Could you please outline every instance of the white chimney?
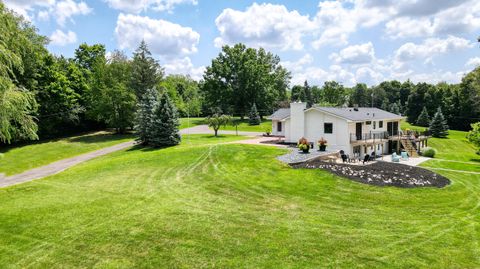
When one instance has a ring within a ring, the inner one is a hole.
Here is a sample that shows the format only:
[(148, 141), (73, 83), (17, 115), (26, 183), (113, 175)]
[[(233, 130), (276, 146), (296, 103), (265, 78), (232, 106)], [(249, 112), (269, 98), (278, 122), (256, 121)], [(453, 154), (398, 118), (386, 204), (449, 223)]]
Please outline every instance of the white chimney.
[(297, 102), (299, 103), (295, 102), (290, 104), (290, 128), (291, 138), (294, 140), (291, 142), (297, 141), (305, 135), (305, 116), (304, 111), (306, 108), (307, 103)]

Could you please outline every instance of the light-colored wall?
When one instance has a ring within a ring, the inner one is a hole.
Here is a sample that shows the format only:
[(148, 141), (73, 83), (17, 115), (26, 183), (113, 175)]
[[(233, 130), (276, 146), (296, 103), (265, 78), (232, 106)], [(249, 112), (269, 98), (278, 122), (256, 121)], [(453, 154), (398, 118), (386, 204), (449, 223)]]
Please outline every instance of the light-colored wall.
[(290, 119), (287, 119), (283, 121), (284, 125), (285, 132), (284, 130), (285, 140), (286, 142), (290, 142), (292, 141), (291, 136), (291, 131), (290, 133), (291, 128), (290, 123), (291, 122)]
[(289, 142), (296, 142), (301, 138), (305, 136), (305, 115), (304, 111), (306, 107), (306, 103), (291, 103), (290, 106), (290, 115)]
[[(311, 110), (305, 113), (305, 136), (308, 140), (317, 144), (317, 141), (322, 137), (327, 140), (327, 146), (328, 150), (343, 150), (347, 152), (349, 151), (349, 137), (348, 124), (346, 120), (338, 117), (332, 116), (323, 112), (316, 110)], [(333, 123), (333, 134), (325, 134), (324, 129), (324, 123)]]
[[(284, 136), (285, 134), (285, 126), (284, 122), (283, 122), (276, 120), (272, 120), (272, 135), (279, 136)], [(278, 132), (278, 128), (277, 124), (280, 122), (282, 124), (282, 128), (280, 132)]]

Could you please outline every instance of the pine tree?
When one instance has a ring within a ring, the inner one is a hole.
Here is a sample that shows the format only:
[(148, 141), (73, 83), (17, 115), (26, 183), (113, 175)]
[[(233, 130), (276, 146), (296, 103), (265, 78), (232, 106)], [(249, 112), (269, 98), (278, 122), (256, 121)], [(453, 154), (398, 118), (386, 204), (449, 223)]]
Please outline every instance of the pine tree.
[(163, 70), (158, 63), (152, 56), (145, 41), (142, 41), (139, 46), (134, 53), (132, 64), (132, 69), (131, 88), (133, 88), (137, 97), (137, 101), (141, 99), (145, 93), (145, 89), (150, 89), (156, 86), (156, 85), (163, 75)]
[(261, 122), (260, 117), (257, 110), (256, 106), (255, 102), (251, 108), (249, 115), (249, 125), (260, 125)]
[(157, 106), (154, 111), (154, 119), (152, 124), (151, 124), (149, 133), (151, 136), (150, 141), (150, 145), (156, 147), (171, 146), (176, 145), (180, 143), (181, 139), (179, 132), (179, 125), (178, 113), (176, 108), (166, 92), (161, 96)]
[(442, 138), (443, 138), (447, 137), (448, 133), (448, 128), (449, 128), (441, 110), (441, 108), (439, 107), (430, 124), (429, 130), (431, 133), (433, 137)]
[(390, 107), (390, 112), (395, 114), (400, 115), (400, 109), (397, 103), (393, 103)]
[(422, 111), (418, 118), (417, 117), (416, 125), (424, 127), (428, 127), (430, 124), (430, 119), (426, 107), (423, 107)]
[(155, 109), (158, 105), (157, 96), (157, 92), (154, 88), (146, 90), (143, 97), (138, 104), (137, 112), (136, 123), (135, 129), (137, 134), (137, 140), (141, 142), (141, 143), (145, 145), (149, 145), (151, 141), (152, 136), (151, 134), (152, 126), (154, 122), (155, 118)]

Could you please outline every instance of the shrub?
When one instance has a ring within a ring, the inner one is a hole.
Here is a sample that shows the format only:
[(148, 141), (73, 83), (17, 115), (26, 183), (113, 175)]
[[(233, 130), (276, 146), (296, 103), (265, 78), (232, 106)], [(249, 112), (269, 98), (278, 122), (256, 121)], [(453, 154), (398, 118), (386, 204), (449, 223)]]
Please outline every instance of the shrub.
[(473, 145), (477, 147), (478, 151), (475, 153), (480, 154), (480, 122), (478, 122), (474, 124), (471, 124), (472, 130), (467, 134), (467, 138)]
[(266, 127), (265, 132), (268, 137), (272, 132), (272, 128), (270, 127)]
[(436, 149), (428, 147), (429, 148), (425, 148), (422, 152), (422, 155), (425, 157), (434, 158), (435, 154), (436, 156), (437, 151)]

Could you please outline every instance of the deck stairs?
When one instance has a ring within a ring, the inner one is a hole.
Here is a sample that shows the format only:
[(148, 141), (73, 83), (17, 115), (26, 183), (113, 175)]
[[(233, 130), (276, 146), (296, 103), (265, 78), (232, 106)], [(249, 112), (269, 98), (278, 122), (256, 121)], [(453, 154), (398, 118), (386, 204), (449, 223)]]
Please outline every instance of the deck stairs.
[(417, 150), (410, 139), (406, 138), (403, 138), (400, 140), (403, 147), (410, 157), (417, 157), (419, 156), (417, 152)]

